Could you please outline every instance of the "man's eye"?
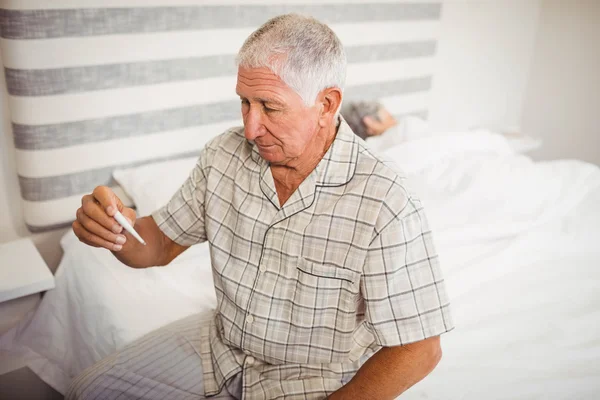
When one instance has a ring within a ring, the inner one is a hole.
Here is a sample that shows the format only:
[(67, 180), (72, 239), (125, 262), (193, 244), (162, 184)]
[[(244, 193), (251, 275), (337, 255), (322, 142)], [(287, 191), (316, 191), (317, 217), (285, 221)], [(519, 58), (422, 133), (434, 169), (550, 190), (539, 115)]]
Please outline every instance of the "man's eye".
[(267, 106), (267, 105), (263, 103), (263, 108), (266, 113), (268, 113), (280, 111), (280, 109), (271, 108)]

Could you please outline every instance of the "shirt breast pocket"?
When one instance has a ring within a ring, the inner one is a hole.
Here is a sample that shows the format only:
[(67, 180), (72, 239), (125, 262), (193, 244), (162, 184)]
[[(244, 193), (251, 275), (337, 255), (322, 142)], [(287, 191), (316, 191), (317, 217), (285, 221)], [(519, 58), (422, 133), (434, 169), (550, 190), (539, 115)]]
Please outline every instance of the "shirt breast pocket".
[(329, 265), (325, 265), (311, 262), (303, 258), (299, 258), (297, 265), (297, 276), (296, 287), (293, 304), (303, 316), (298, 316), (305, 321), (316, 320), (329, 320), (333, 325), (339, 317), (350, 316), (355, 319), (356, 304), (359, 288), (360, 273), (351, 270)]

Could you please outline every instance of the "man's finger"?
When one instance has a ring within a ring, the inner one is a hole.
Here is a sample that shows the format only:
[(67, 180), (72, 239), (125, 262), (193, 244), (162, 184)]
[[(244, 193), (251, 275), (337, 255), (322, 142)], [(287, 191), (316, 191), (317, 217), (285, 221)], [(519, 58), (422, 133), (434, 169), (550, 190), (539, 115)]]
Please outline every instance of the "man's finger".
[(94, 234), (90, 232), (77, 221), (75, 221), (72, 226), (74, 232), (81, 242), (94, 247), (102, 247), (112, 251), (119, 251), (122, 249), (122, 245), (109, 242)]
[(80, 207), (77, 214), (77, 221), (88, 231), (105, 240), (114, 244), (119, 244), (123, 245), (127, 238), (123, 235), (119, 235), (107, 229), (94, 220), (89, 217), (85, 214)]
[(122, 202), (120, 200), (109, 187), (103, 186), (98, 186), (93, 190), (92, 196), (98, 201), (101, 206), (109, 216), (113, 217), (117, 210), (122, 210), (123, 208)]
[(80, 241), (80, 242), (84, 243), (93, 247), (100, 247), (86, 242), (83, 238), (84, 233), (84, 229), (81, 224), (77, 221), (72, 222), (72, 229), (75, 234)]
[(110, 217), (98, 202), (96, 202), (94, 197), (90, 196), (84, 196), (81, 207), (82, 211), (85, 215), (98, 223), (105, 228), (115, 233), (121, 233), (122, 228), (117, 222), (114, 218)]

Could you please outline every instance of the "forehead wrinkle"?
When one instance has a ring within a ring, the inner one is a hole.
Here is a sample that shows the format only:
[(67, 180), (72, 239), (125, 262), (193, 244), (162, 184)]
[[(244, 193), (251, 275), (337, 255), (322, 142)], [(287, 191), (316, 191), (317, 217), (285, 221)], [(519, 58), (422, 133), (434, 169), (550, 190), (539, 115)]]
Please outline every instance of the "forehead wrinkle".
[(259, 81), (264, 80), (273, 82), (277, 86), (284, 87), (288, 87), (283, 82), (280, 77), (275, 74), (271, 71), (263, 68), (259, 69), (255, 69), (249, 70), (241, 68), (238, 71), (238, 81), (245, 81), (248, 86), (252, 86), (255, 81)]
[(256, 91), (260, 92), (253, 96), (245, 96), (241, 94), (240, 84), (250, 87), (250, 88), (263, 85), (260, 83), (253, 85), (249, 85), (244, 82), (238, 82), (236, 89), (236, 94), (241, 97), (246, 99), (255, 101), (285, 105), (286, 103), (281, 97), (281, 96), (277, 91), (272, 89), (270, 86), (265, 84), (266, 87), (261, 89), (260, 88)]
[(258, 78), (250, 78), (239, 76), (238, 79), (238, 84), (242, 84), (251, 88), (254, 87), (259, 87), (263, 85), (270, 87), (276, 87), (284, 89), (288, 87), (282, 83), (279, 79), (265, 79), (257, 77)]

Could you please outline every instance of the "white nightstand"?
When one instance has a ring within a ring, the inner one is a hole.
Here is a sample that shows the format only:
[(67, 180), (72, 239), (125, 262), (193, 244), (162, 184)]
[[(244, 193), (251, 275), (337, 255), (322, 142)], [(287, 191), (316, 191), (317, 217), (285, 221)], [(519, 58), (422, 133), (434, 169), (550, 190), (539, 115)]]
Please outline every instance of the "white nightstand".
[[(6, 332), (16, 324), (31, 311), (36, 309), (41, 299), (40, 293), (55, 287), (54, 278), (43, 259), (30, 239), (22, 239), (16, 241), (0, 244), (0, 335)], [(4, 351), (0, 351), (0, 375), (26, 366), (26, 360), (21, 354)]]
[(31, 240), (27, 238), (11, 242), (0, 244), (0, 302), (2, 302), (32, 294), (42, 292), (54, 288), (54, 277)]
[(31, 310), (35, 308), (39, 302), (41, 292), (54, 288), (54, 277), (34, 245), (30, 239), (21, 239), (11, 242), (0, 244), (0, 334), (4, 333), (14, 325)]

